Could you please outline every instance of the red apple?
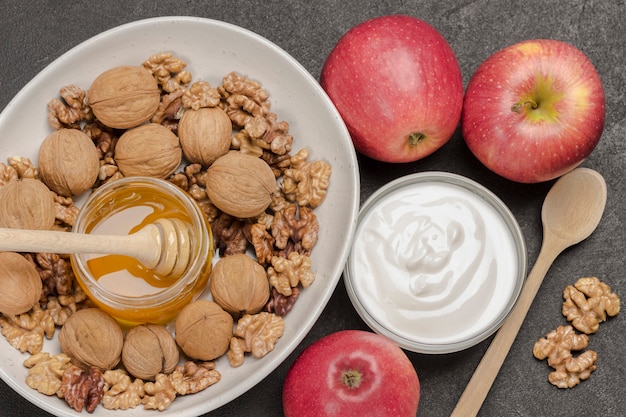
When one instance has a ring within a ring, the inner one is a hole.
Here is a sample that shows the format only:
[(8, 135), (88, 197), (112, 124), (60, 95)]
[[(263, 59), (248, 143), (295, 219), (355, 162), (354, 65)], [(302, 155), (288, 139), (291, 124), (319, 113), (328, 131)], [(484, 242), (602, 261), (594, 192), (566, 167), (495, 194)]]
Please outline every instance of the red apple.
[(481, 64), (471, 78), (465, 94), (462, 121), (462, 133), (470, 150), (490, 170), (510, 180), (523, 183), (535, 183), (554, 179), (568, 172), (580, 164), (595, 148), (603, 131), (605, 115), (604, 91), (600, 77), (590, 60), (576, 47), (558, 40), (530, 40), (509, 46), (492, 55)]
[(283, 386), (283, 407), (285, 417), (327, 417), (334, 416), (416, 417), (420, 395), (420, 385), (417, 374), (412, 364), (402, 349), (386, 337), (370, 332), (358, 330), (343, 330), (331, 334), (313, 343), (300, 354), (289, 370)]
[(410, 16), (394, 15), (374, 18), (359, 24), (348, 31), (338, 42), (327, 58), (322, 69), (320, 83), (338, 110), (346, 125), (357, 151), (371, 158), (388, 162), (409, 162), (423, 158), (441, 147), (451, 138), (459, 123), (463, 97), (463, 89), (461, 72), (455, 53), (441, 34), (426, 22)]

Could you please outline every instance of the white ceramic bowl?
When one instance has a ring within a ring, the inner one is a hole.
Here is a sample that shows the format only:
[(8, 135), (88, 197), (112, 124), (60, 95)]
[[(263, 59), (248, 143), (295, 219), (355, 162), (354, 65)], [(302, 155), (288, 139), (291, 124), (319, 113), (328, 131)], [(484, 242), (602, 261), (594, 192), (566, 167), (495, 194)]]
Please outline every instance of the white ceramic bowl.
[[(260, 82), (269, 93), (272, 109), (280, 119), (288, 121), (294, 138), (294, 149), (310, 148), (310, 160), (324, 159), (332, 166), (330, 186), (325, 202), (315, 210), (320, 224), (319, 240), (312, 254), (313, 267), (316, 273), (316, 283), (302, 292), (294, 308), (286, 318), (284, 335), (270, 354), (261, 360), (248, 358), (240, 368), (232, 368), (224, 357), (216, 364), (222, 375), (221, 381), (203, 392), (178, 398), (166, 411), (157, 414), (161, 416), (196, 416), (209, 412), (234, 399), (258, 383), (275, 369), (299, 344), (316, 321), (332, 294), (341, 275), (348, 253), (356, 224), (359, 202), (359, 182), (357, 160), (349, 135), (338, 113), (315, 79), (293, 58), (271, 42), (249, 31), (233, 25), (203, 18), (183, 17), (161, 17), (134, 22), (107, 31), (75, 47), (53, 62), (22, 89), (0, 114), (0, 156), (4, 158), (16, 155), (30, 157), (35, 163), (39, 144), (52, 131), (47, 123), (47, 102), (58, 95), (59, 88), (72, 83), (87, 88), (95, 77), (105, 70), (118, 65), (138, 65), (152, 54), (162, 51), (171, 51), (187, 62), (195, 80), (204, 79), (216, 87), (227, 72), (236, 71)], [(79, 416), (62, 400), (39, 393), (25, 385), (26, 369), (22, 364), (27, 357), (0, 338), (0, 377), (27, 400), (56, 416)], [(108, 411), (99, 405), (93, 416), (155, 416), (155, 411), (144, 411), (142, 407), (125, 411)], [(45, 343), (44, 350), (54, 353), (60, 352), (56, 338)]]

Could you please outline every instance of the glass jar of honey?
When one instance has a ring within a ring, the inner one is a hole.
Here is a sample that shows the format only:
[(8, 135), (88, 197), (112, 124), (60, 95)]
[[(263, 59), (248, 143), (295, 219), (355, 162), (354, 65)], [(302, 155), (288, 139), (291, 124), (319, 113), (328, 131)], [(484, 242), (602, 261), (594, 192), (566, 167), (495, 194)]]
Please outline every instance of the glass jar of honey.
[(91, 194), (81, 208), (73, 229), (77, 233), (116, 235), (132, 234), (159, 218), (179, 219), (188, 224), (191, 253), (188, 264), (180, 276), (162, 277), (133, 258), (123, 255), (71, 254), (71, 264), (78, 282), (89, 298), (99, 307), (110, 314), (125, 326), (143, 323), (166, 323), (172, 320), (185, 305), (199, 297), (205, 288), (211, 271), (214, 248), (211, 229), (201, 209), (192, 197), (169, 181), (147, 177), (126, 177), (103, 185)]

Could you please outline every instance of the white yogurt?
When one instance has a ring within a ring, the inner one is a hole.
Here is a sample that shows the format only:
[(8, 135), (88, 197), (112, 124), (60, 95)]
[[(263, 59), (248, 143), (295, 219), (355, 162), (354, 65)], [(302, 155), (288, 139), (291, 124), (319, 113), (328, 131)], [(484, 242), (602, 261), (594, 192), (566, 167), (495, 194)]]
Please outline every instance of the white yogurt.
[(519, 293), (526, 268), (525, 249), (519, 228), (509, 211), (495, 196), (474, 182), (452, 174), (440, 173), (428, 173), (409, 176), (393, 182), (374, 195), (363, 207), (346, 270), (347, 289), (358, 311), (374, 330), (390, 335), (406, 348), (423, 352), (447, 352), (469, 347), (493, 333), (511, 308)]

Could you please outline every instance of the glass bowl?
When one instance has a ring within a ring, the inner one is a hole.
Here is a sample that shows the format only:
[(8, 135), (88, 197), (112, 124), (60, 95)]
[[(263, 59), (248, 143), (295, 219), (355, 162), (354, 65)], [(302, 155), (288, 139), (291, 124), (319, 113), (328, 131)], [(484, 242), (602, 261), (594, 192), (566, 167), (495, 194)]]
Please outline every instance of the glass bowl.
[(403, 177), (389, 183), (373, 194), (360, 209), (358, 225), (344, 273), (347, 292), (355, 308), (366, 323), (375, 331), (389, 337), (405, 349), (421, 353), (450, 353), (468, 348), (482, 341), (497, 330), (516, 302), (526, 275), (527, 257), (523, 235), (513, 215), (499, 198), (483, 186), (463, 176), (441, 172), (424, 172)]

